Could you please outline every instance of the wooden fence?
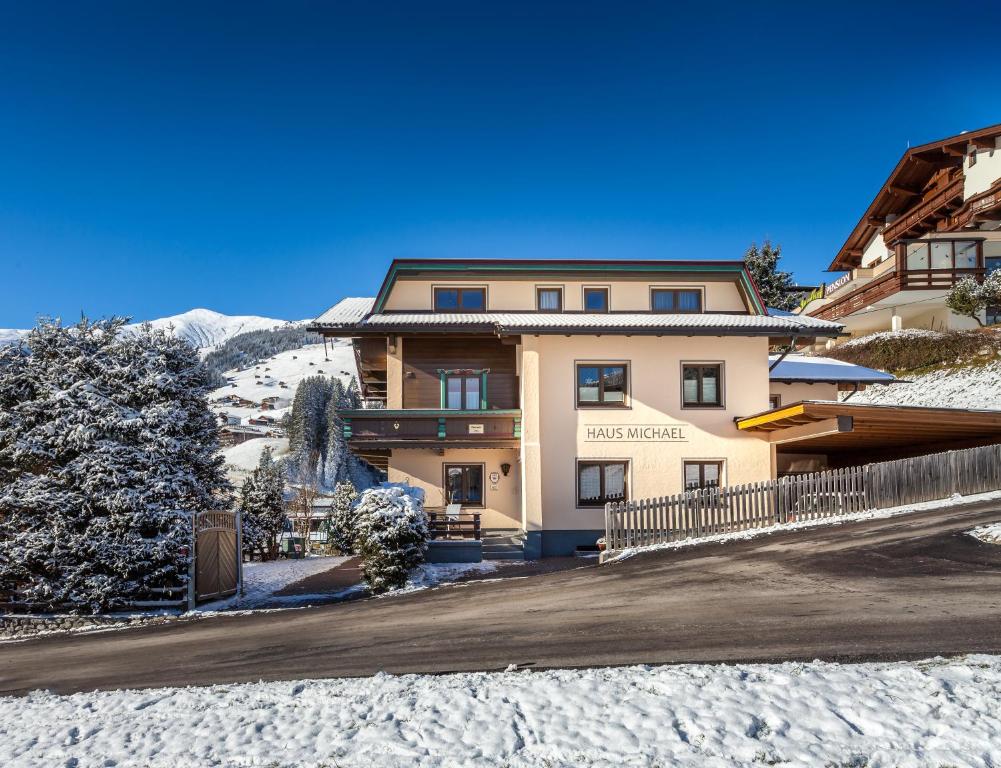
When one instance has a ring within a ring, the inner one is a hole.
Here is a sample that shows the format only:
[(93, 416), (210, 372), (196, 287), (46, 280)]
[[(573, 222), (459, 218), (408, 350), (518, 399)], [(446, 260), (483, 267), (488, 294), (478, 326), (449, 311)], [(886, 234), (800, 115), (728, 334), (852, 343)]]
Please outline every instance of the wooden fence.
[(612, 551), (734, 532), (803, 520), (812, 520), (947, 498), (956, 493), (966, 495), (1001, 489), (1001, 445), (992, 445), (856, 467), (785, 477), (777, 480), (744, 485), (701, 489), (663, 497), (605, 504), (606, 550)]

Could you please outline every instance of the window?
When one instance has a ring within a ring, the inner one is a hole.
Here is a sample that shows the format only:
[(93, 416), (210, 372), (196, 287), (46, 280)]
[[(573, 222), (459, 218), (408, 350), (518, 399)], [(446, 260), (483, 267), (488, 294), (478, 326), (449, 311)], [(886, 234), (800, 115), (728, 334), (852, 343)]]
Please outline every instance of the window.
[(444, 378), (444, 385), (443, 389), (444, 401), (441, 406), (446, 409), (453, 409), (478, 410), (485, 408), (484, 395), (482, 391), (482, 375), (446, 374)]
[(938, 270), (973, 269), (977, 267), (978, 261), (978, 241), (957, 241), (936, 239), (928, 241), (913, 242), (906, 244), (906, 269), (911, 270)]
[(722, 364), (683, 364), (682, 373), (683, 407), (689, 408), (704, 407), (722, 407)]
[(769, 405), (770, 409), (775, 409), (780, 407), (781, 403), (781, 395), (770, 395), (769, 400)]
[(563, 306), (563, 292), (562, 288), (556, 287), (554, 288), (537, 288), (537, 307), (539, 311), (558, 312), (562, 312)]
[(627, 500), (627, 483), (628, 461), (578, 461), (577, 469), (578, 479), (578, 507), (600, 507), (609, 502), (619, 502)]
[(444, 468), (446, 497), (449, 504), (462, 504), (466, 506), (483, 506), (483, 464), (445, 464)]
[(929, 267), (928, 243), (909, 243), (906, 248), (906, 266), (907, 270), (927, 270)]
[(434, 306), (436, 311), (479, 312), (485, 311), (486, 299), (486, 288), (453, 288), (435, 287), (434, 292)]
[(609, 311), (609, 288), (583, 288), (583, 295), (584, 311), (592, 313), (605, 313)]
[(655, 312), (682, 313), (702, 313), (702, 294), (700, 289), (675, 289), (653, 288), (651, 292), (651, 310)]
[(576, 364), (577, 382), (577, 407), (626, 407), (628, 368), (626, 364), (603, 365), (595, 364)]
[(686, 491), (707, 488), (717, 487), (721, 485), (723, 461), (684, 461), (684, 485)]

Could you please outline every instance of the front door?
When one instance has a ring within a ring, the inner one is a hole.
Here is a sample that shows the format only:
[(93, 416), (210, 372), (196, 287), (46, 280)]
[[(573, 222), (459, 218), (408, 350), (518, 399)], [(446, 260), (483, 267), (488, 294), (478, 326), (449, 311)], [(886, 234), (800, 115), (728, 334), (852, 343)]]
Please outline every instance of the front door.
[(458, 504), (475, 507), (483, 506), (483, 464), (446, 464), (444, 468), (446, 493), (449, 504)]

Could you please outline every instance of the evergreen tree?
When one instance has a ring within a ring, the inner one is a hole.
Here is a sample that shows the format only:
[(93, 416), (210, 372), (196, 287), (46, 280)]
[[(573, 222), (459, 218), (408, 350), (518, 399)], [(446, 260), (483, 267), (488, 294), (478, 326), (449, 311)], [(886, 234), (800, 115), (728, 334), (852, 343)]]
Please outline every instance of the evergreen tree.
[(344, 555), (351, 554), (356, 551), (357, 522), (357, 512), (355, 508), (355, 503), (358, 498), (358, 493), (354, 485), (349, 482), (339, 482), (335, 489), (332, 501), (332, 511), (327, 521), (328, 542)]
[(229, 508), (229, 495), (218, 447), (215, 421), (207, 405), (208, 375), (195, 350), (185, 342), (144, 325), (136, 334), (119, 334), (127, 320), (114, 318), (92, 323), (85, 319), (68, 329), (56, 321), (42, 320), (22, 344), (0, 348), (0, 599), (36, 608), (100, 611), (123, 608), (137, 601), (159, 597), (154, 588), (186, 584), (190, 553), (190, 513)]
[(271, 450), (268, 446), (263, 451), (259, 465), (244, 482), (241, 496), (243, 547), (244, 554), (252, 555), (255, 551), (259, 552), (262, 560), (270, 560), (277, 557), (278, 547), (277, 537), (284, 528), (287, 519), (284, 500), (285, 478), (281, 467), (273, 461)]
[(759, 250), (757, 244), (752, 244), (747, 250), (744, 257), (745, 264), (758, 289), (759, 294), (767, 307), (790, 311), (798, 305), (798, 295), (792, 290), (793, 282), (791, 273), (778, 270), (778, 263), (781, 257), (781, 245), (773, 246), (767, 239)]
[(381, 488), (371, 488), (363, 492), (357, 502), (357, 548), (363, 559), (362, 575), (371, 590), (377, 593), (404, 586), (410, 570), (424, 562), (429, 532), (422, 500), (417, 493), (395, 486)]
[(326, 452), (323, 459), (323, 485), (328, 488), (335, 488), (340, 483), (348, 478), (351, 455), (343, 435), (343, 423), (337, 411), (344, 407), (345, 391), (339, 379), (332, 379), (330, 398), (327, 403), (325, 417), (327, 429), (326, 446)]

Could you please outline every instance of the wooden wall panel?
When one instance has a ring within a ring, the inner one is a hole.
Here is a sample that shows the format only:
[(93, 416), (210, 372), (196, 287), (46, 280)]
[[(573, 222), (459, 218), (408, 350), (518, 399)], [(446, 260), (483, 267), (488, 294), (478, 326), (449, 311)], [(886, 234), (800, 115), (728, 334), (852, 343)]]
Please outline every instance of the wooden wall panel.
[(518, 408), (519, 387), (516, 372), (516, 349), (514, 345), (506, 345), (494, 338), (408, 338), (403, 340), (403, 408), (440, 408), (440, 388), (439, 369), (490, 369), (487, 384), (487, 403), (489, 409), (507, 409)]

